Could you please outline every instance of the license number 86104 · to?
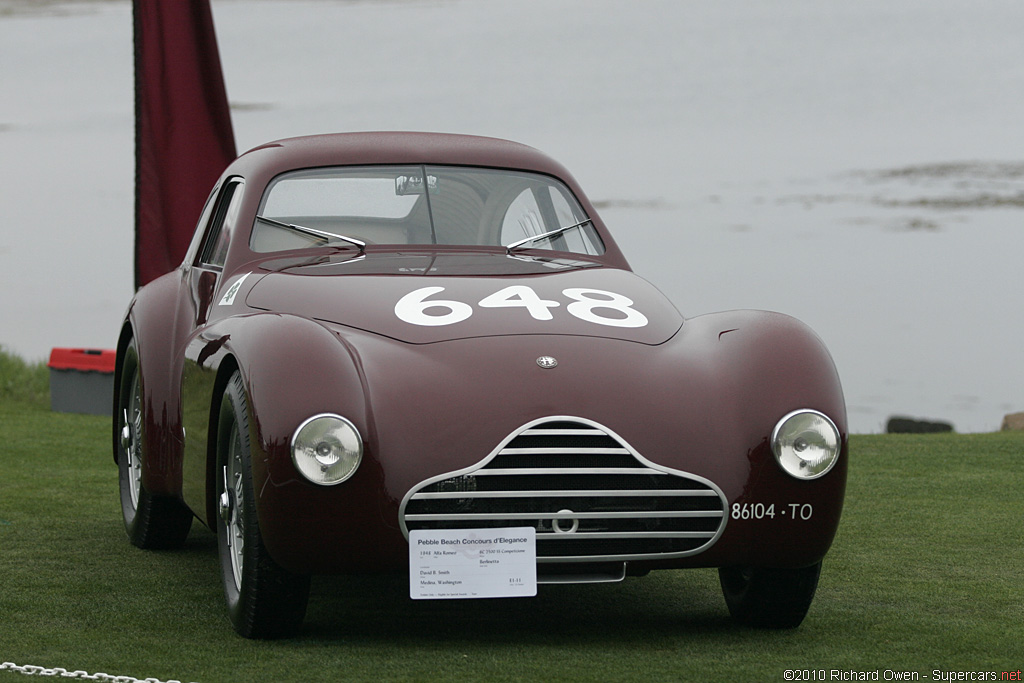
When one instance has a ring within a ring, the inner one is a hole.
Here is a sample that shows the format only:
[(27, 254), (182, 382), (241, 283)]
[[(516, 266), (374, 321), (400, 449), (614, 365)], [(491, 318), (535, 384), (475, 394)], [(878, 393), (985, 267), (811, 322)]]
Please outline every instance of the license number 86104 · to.
[(731, 508), (731, 518), (738, 520), (751, 520), (776, 519), (777, 515), (782, 518), (786, 518), (805, 521), (810, 519), (813, 515), (813, 505), (805, 503), (790, 503), (778, 504), (778, 510), (776, 504), (752, 503), (734, 503)]

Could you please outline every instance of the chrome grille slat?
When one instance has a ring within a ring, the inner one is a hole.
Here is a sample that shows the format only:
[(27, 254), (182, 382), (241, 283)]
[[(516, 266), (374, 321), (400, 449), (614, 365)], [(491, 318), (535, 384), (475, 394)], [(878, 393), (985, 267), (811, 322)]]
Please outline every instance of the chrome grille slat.
[(549, 448), (505, 448), (500, 451), (498, 455), (536, 455), (540, 454), (557, 455), (629, 455), (629, 450), (622, 448), (559, 448), (555, 447)]
[(475, 466), (429, 479), (414, 487), (401, 503), (400, 518), (404, 532), (419, 529), (460, 529), (532, 526), (537, 530), (538, 563), (566, 563), (666, 559), (697, 554), (716, 542), (727, 522), (727, 504), (723, 492), (709, 480), (650, 462), (617, 435), (598, 424), (582, 418), (554, 417), (535, 421), (512, 433), (488, 456)]
[(478, 520), (488, 520), (505, 519), (514, 520), (537, 519), (646, 519), (669, 518), (708, 518), (721, 517), (723, 513), (719, 511), (642, 511), (640, 512), (583, 512), (561, 513), (557, 512), (545, 513), (454, 513), (432, 514), (407, 514), (404, 518), (408, 521)]
[(605, 475), (609, 474), (626, 475), (651, 475), (664, 476), (666, 473), (648, 469), (632, 468), (508, 468), (506, 469), (484, 469), (474, 472), (474, 476), (546, 475), (560, 474), (583, 475)]
[(580, 539), (585, 540), (594, 538), (605, 539), (638, 538), (710, 538), (714, 536), (715, 532), (590, 532), (584, 535), (580, 534), (559, 534), (555, 533), (541, 534), (536, 537), (538, 541), (549, 540), (569, 540)]
[(521, 432), (520, 435), (527, 436), (605, 436), (604, 432), (600, 430), (587, 428), (579, 429), (556, 429), (534, 428)]
[(613, 496), (622, 497), (650, 497), (654, 496), (673, 497), (712, 497), (718, 495), (713, 490), (642, 490), (618, 489), (589, 490), (585, 489), (569, 490), (513, 491), (432, 492), (418, 492), (415, 497), (420, 500), (433, 499), (505, 498), (529, 498)]

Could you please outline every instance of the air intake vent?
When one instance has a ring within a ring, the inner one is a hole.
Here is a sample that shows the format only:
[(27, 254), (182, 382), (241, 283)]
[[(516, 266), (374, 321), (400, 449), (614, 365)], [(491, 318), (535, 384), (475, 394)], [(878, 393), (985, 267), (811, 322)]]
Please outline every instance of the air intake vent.
[(696, 554), (711, 546), (725, 526), (726, 499), (717, 486), (705, 479), (650, 463), (608, 429), (583, 418), (556, 417), (536, 421), (511, 434), (496, 451), (475, 466), (427, 480), (408, 493), (401, 508), (403, 530), (492, 528), (528, 526), (536, 528), (538, 562), (557, 563), (668, 559)]

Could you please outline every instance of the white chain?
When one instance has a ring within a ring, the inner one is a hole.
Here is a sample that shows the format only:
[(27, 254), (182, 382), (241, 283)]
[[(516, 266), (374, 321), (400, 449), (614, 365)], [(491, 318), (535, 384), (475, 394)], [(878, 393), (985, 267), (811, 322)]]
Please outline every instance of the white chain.
[(103, 673), (91, 674), (85, 671), (69, 671), (60, 667), (52, 668), (30, 665), (20, 666), (10, 662), (3, 662), (0, 666), (0, 670), (8, 670), (28, 675), (69, 678), (98, 681), (109, 683), (182, 683), (173, 679), (165, 682), (155, 678), (138, 679), (130, 676), (114, 675)]

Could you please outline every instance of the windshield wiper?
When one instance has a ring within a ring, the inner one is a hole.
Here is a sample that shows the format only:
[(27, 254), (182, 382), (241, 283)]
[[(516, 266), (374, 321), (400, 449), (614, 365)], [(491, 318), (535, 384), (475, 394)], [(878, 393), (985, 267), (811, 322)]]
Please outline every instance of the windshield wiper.
[(292, 230), (315, 237), (323, 238), (328, 240), (333, 239), (337, 239), (358, 247), (360, 252), (364, 252), (366, 243), (360, 240), (339, 234), (275, 220), (258, 214), (256, 218), (275, 226)]
[(507, 253), (511, 254), (514, 249), (521, 247), (532, 242), (544, 239), (551, 239), (568, 231), (574, 229), (579, 228), (587, 224), (593, 222), (588, 218), (571, 225), (560, 227), (554, 230), (537, 235), (531, 236), (511, 243), (506, 246)]

